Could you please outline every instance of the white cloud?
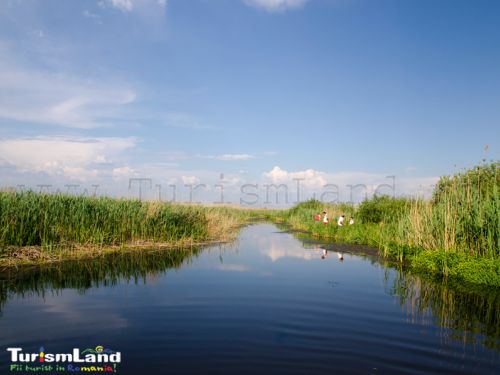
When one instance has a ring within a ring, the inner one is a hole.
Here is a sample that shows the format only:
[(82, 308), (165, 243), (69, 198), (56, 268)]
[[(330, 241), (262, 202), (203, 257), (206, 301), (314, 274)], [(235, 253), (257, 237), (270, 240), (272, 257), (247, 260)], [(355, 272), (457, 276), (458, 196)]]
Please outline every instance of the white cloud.
[[(123, 107), (135, 101), (136, 93), (130, 88), (123, 85), (107, 82), (100, 82), (69, 75), (52, 73), (27, 68), (18, 63), (1, 59), (0, 64), (0, 118), (35, 123), (47, 124), (77, 128), (92, 128), (113, 125), (118, 120), (124, 118)], [(0, 49), (3, 53), (7, 52)]]
[(246, 4), (251, 6), (263, 9), (270, 12), (275, 12), (284, 11), (288, 9), (296, 9), (301, 7), (305, 5), (308, 0), (243, 0)]
[(255, 158), (255, 156), (248, 154), (229, 154), (211, 155), (193, 154), (189, 154), (184, 152), (174, 151), (162, 152), (162, 157), (169, 161), (176, 161), (194, 159), (210, 159), (224, 161), (241, 161), (250, 160)]
[(98, 14), (93, 13), (87, 10), (84, 10), (82, 13), (83, 17), (90, 19), (94, 21), (98, 24), (102, 24), (101, 16)]
[[(139, 6), (150, 5), (159, 6), (157, 7), (165, 8), (167, 5), (167, 0), (108, 0), (107, 2), (110, 6), (120, 10), (124, 12), (130, 12)], [(100, 1), (99, 6), (104, 8), (104, 3)]]
[[(307, 194), (313, 192), (317, 193), (316, 198), (320, 198), (322, 193), (329, 191), (338, 191), (337, 197), (339, 201), (358, 201), (371, 196), (375, 193), (379, 194), (398, 195), (418, 195), (427, 197), (431, 194), (434, 185), (440, 178), (432, 176), (420, 177), (390, 176), (387, 174), (360, 172), (355, 171), (351, 172), (344, 172), (330, 173), (309, 169), (301, 171), (288, 171), (276, 166), (268, 172), (263, 173), (264, 182), (270, 182), (277, 185), (284, 184), (288, 186), (290, 191), (296, 190), (297, 184), (299, 182), (302, 193)], [(328, 200), (335, 199), (336, 194), (328, 193)]]
[(123, 11), (132, 11), (134, 5), (134, 1), (132, 0), (110, 0), (110, 5), (114, 7)]
[(119, 179), (128, 178), (134, 176), (135, 172), (134, 169), (131, 168), (127, 166), (123, 166), (123, 167), (114, 168), (112, 171), (112, 175), (114, 179)]
[(233, 175), (227, 175), (220, 181), (218, 182), (223, 183), (227, 186), (233, 186), (231, 187), (239, 186), (242, 182), (243, 181), (241, 177), (240, 176), (236, 174), (231, 174)]
[(95, 179), (99, 176), (100, 172), (97, 168), (90, 169), (79, 167), (74, 167), (52, 164), (49, 169), (52, 173), (56, 171), (51, 167), (55, 167), (59, 170), (56, 173), (63, 175), (69, 179), (82, 181), (86, 181)]
[(78, 180), (88, 180), (106, 172), (106, 164), (121, 160), (125, 151), (134, 147), (136, 143), (136, 138), (97, 138), (75, 137), (38, 137), (34, 138), (21, 138), (0, 140), (0, 163), (13, 167), (20, 172), (41, 172), (52, 176), (59, 175)]
[(211, 158), (218, 160), (229, 161), (238, 161), (249, 160), (254, 159), (254, 156), (247, 154), (224, 154), (211, 157)]
[(278, 152), (276, 151), (268, 150), (270, 151), (265, 151), (264, 150), (263, 155), (268, 156), (274, 156), (278, 154)]
[(264, 173), (264, 177), (270, 180), (273, 184), (290, 183), (295, 179), (299, 179), (304, 180), (301, 184), (307, 187), (312, 188), (321, 188), (328, 183), (328, 177), (326, 173), (318, 171), (312, 169), (308, 169), (303, 171), (289, 172), (280, 168), (279, 166), (275, 166), (271, 171)]
[(274, 183), (280, 183), (288, 181), (289, 177), (289, 172), (282, 170), (279, 166), (275, 166), (272, 170), (268, 172), (264, 172), (264, 176), (268, 178)]
[(194, 176), (182, 176), (182, 180), (185, 185), (196, 185), (200, 183), (200, 179), (198, 177)]
[(431, 196), (435, 186), (439, 179), (439, 177), (434, 177), (403, 177), (396, 180), (397, 184), (397, 188), (402, 194), (412, 196), (418, 196), (424, 198), (428, 198)]
[(106, 13), (117, 17), (124, 22), (128, 22), (133, 19), (135, 24), (134, 29), (138, 29), (136, 22), (139, 20), (141, 32), (152, 32), (158, 35), (163, 35), (166, 22), (166, 12), (168, 4), (168, 0), (103, 0), (98, 2), (98, 6)]

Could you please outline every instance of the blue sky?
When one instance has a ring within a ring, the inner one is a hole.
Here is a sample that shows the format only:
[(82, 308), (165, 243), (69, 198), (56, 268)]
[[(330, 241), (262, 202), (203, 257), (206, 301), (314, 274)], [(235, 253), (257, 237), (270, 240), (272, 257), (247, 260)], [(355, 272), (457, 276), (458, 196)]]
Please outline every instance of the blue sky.
[[(395, 175), (398, 195), (429, 192), (438, 175), (449, 174), (487, 159), (498, 159), (500, 106), (500, 4), (494, 1), (254, 0), (146, 0), (24, 1), (4, 0), (0, 7), (0, 186), (51, 184), (61, 187), (72, 182), (84, 186), (100, 184), (103, 193), (125, 194), (129, 178), (150, 177), (155, 185), (202, 183), (212, 186), (222, 180), (235, 195), (242, 184), (291, 183), (294, 178), (304, 178), (304, 192), (321, 191), (325, 184), (366, 184), (369, 193)], [(216, 194), (213, 188), (198, 189), (197, 199), (208, 202)]]

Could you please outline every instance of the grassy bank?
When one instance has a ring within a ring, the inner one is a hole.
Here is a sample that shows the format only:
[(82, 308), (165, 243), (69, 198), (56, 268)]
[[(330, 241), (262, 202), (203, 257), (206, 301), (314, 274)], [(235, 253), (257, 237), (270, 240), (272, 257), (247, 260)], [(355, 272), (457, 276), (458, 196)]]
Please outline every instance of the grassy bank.
[(31, 261), (44, 262), (64, 258), (78, 258), (115, 250), (122, 247), (181, 246), (217, 241), (226, 241), (235, 237), (238, 227), (256, 215), (248, 210), (223, 207), (206, 207), (134, 200), (73, 196), (59, 194), (55, 195), (32, 193), (0, 192), (0, 263), (15, 263), (19, 261)]
[[(370, 245), (379, 249), (382, 255), (395, 258), (410, 265), (414, 270), (457, 280), (500, 287), (500, 202), (499, 189), (500, 183), (499, 162), (489, 163), (455, 175), (441, 178), (430, 200), (417, 199), (380, 197), (365, 201), (357, 207), (346, 205), (330, 205), (315, 201), (304, 202), (289, 210), (274, 214), (273, 220), (287, 224), (296, 229), (304, 230), (315, 236), (341, 242)], [(339, 227), (334, 222), (324, 225), (313, 220), (313, 216), (324, 209), (332, 219), (342, 214), (355, 217), (356, 225)]]
[[(62, 259), (89, 257), (127, 247), (174, 247), (230, 240), (235, 237), (240, 226), (257, 218), (284, 223), (296, 229), (306, 231), (313, 236), (339, 242), (369, 245), (378, 249), (383, 256), (394, 258), (411, 266), (414, 270), (436, 276), (474, 283), (500, 287), (500, 187), (499, 162), (482, 165), (459, 174), (441, 178), (430, 200), (417, 199), (378, 197), (363, 202), (358, 206), (343, 204), (332, 205), (314, 201), (303, 202), (288, 210), (249, 210), (226, 207), (210, 207), (121, 199), (11, 192), (0, 192), (0, 265), (28, 262), (49, 262)], [(325, 210), (333, 220), (344, 214), (348, 223), (350, 217), (355, 217), (355, 224), (338, 227), (334, 220), (327, 225), (314, 221), (313, 216)]]

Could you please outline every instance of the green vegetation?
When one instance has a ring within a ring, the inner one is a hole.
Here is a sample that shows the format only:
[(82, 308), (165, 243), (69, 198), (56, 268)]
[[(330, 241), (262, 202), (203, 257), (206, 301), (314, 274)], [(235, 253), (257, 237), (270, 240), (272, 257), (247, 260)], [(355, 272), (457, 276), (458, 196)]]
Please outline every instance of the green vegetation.
[[(477, 284), (500, 286), (500, 231), (499, 162), (492, 162), (452, 176), (440, 178), (431, 200), (401, 198), (377, 197), (363, 202), (357, 207), (347, 204), (326, 204), (313, 200), (301, 203), (288, 210), (249, 210), (226, 207), (206, 207), (134, 200), (39, 194), (33, 193), (0, 192), (0, 263), (7, 264), (26, 261), (48, 262), (61, 259), (88, 257), (125, 247), (177, 246), (233, 239), (241, 225), (257, 218), (285, 224), (314, 236), (338, 242), (369, 245), (378, 248), (383, 256), (399, 260), (422, 272)], [(328, 225), (315, 221), (313, 216), (326, 210), (332, 222)], [(337, 226), (335, 220), (342, 214), (346, 215), (346, 225), (350, 217), (355, 217), (355, 225)]]
[(472, 342), (476, 344), (476, 340), (488, 348), (500, 350), (500, 315), (498, 311), (500, 304), (500, 289), (486, 288), (479, 286), (464, 285), (456, 283), (437, 282), (429, 278), (414, 275), (399, 269), (394, 280), (386, 279), (392, 295), (399, 297), (400, 304), (412, 321), (425, 321), (429, 316), (428, 312), (431, 311), (436, 325), (447, 329), (442, 332), (450, 339), (462, 342)]
[(476, 167), (463, 173), (448, 177), (441, 178), (437, 185), (431, 201), (418, 200), (411, 203), (410, 214), (401, 218), (402, 230), (406, 233), (408, 244), (429, 250), (434, 249), (463, 253), (473, 256), (481, 256), (489, 258), (498, 258), (500, 254), (500, 191), (500, 163), (497, 162)]
[(69, 196), (60, 194), (54, 195), (32, 193), (0, 192), (0, 247), (3, 260), (8, 261), (17, 258), (28, 260), (32, 258), (48, 261), (53, 260), (55, 255), (66, 258), (80, 256), (79, 249), (90, 255), (89, 248), (101, 250), (121, 246), (149, 246), (154, 245), (167, 246), (182, 245), (212, 241), (228, 240), (234, 237), (237, 228), (253, 216), (250, 211), (225, 207), (206, 207), (134, 200)]
[(357, 218), (364, 223), (392, 223), (396, 222), (404, 215), (408, 214), (408, 200), (405, 198), (392, 198), (385, 196), (376, 196), (370, 200), (366, 200), (361, 203), (357, 210)]
[[(500, 183), (499, 162), (478, 166), (462, 173), (440, 179), (431, 200), (400, 198), (378, 197), (362, 202), (357, 208), (347, 205), (330, 205), (315, 201), (301, 203), (289, 210), (274, 214), (276, 221), (285, 223), (296, 229), (306, 231), (314, 236), (342, 242), (371, 245), (378, 248), (383, 256), (395, 258), (422, 272), (438, 275), (472, 283), (500, 286), (500, 202), (499, 189)], [(334, 222), (327, 225), (313, 221), (313, 215), (324, 210), (327, 211), (330, 217), (336, 219), (340, 214), (345, 214), (347, 219), (351, 216), (356, 217), (356, 225), (339, 227)]]

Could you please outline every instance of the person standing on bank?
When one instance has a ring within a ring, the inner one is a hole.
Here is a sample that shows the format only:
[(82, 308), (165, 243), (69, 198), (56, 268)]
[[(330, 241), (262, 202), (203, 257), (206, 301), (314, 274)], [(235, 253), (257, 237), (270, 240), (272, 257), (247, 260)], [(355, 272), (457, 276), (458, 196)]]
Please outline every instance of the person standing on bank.
[(338, 226), (343, 226), (344, 224), (345, 219), (345, 215), (341, 215), (338, 219)]

